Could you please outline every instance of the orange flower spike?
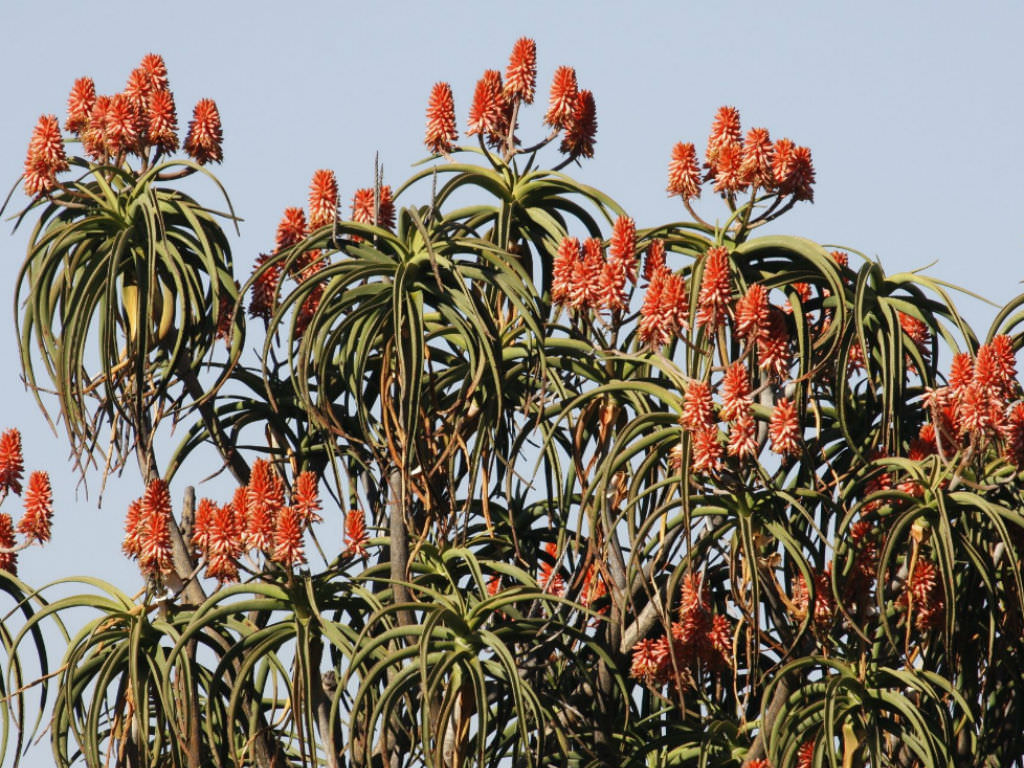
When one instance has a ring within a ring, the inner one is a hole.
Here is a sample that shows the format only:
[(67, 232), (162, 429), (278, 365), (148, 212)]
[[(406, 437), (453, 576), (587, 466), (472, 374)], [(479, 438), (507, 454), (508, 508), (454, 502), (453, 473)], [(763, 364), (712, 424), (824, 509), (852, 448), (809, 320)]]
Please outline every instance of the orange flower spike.
[(390, 185), (383, 185), (380, 187), (378, 216), (378, 226), (389, 231), (393, 231), (395, 226), (395, 207)]
[(141, 499), (136, 499), (129, 504), (124, 525), (125, 535), (122, 545), (122, 552), (131, 559), (137, 559), (141, 551), (142, 536), (144, 532), (142, 514)]
[(815, 744), (813, 740), (809, 740), (802, 743), (797, 753), (797, 761), (796, 768), (812, 768), (814, 757), (814, 746)]
[(157, 54), (149, 53), (144, 56), (140, 63), (139, 68), (145, 72), (149, 79), (151, 86), (154, 91), (168, 90), (168, 75), (166, 66), (162, 57)]
[(455, 120), (454, 100), (450, 84), (443, 82), (437, 82), (432, 89), (426, 114), (427, 120), (425, 143), (428, 149), (434, 154), (449, 154), (453, 148), (453, 143), (458, 137)]
[(541, 562), (538, 584), (545, 593), (552, 594), (559, 597), (564, 597), (566, 593), (566, 587), (564, 578), (557, 570), (558, 551), (556, 542), (548, 542), (545, 546), (545, 551), (555, 563), (550, 563), (545, 560)]
[(581, 248), (578, 238), (565, 236), (560, 243), (552, 267), (552, 275), (551, 298), (556, 303), (562, 303), (568, 301), (576, 266), (581, 256)]
[(72, 133), (79, 134), (87, 128), (91, 112), (96, 101), (96, 94), (94, 81), (89, 77), (81, 77), (75, 81), (69, 95), (67, 104), (68, 110), (64, 128)]
[(158, 90), (151, 93), (148, 104), (147, 119), (147, 134), (150, 143), (164, 153), (169, 154), (177, 150), (178, 146), (176, 110), (173, 95), (170, 91)]
[(140, 566), (144, 571), (154, 573), (158, 572), (165, 573), (172, 569), (171, 559), (172, 555), (170, 532), (171, 504), (170, 494), (166, 482), (159, 478), (150, 482), (143, 496), (141, 504), (142, 536), (139, 556)]
[(81, 135), (83, 149), (92, 159), (101, 160), (108, 152), (106, 141), (107, 123), (107, 117), (111, 102), (111, 97), (105, 96), (97, 96), (94, 102), (88, 118), (87, 124)]
[(796, 145), (789, 139), (784, 138), (775, 142), (772, 153), (772, 173), (774, 180), (774, 185), (779, 189), (780, 193), (785, 194), (796, 167), (797, 162), (795, 156)]
[(706, 427), (713, 426), (716, 422), (710, 385), (706, 381), (695, 380), (690, 383), (684, 395), (683, 410), (680, 422), (687, 430), (696, 431)]
[(0, 495), (5, 495), (9, 490), (20, 495), (22, 490), (21, 480), (24, 472), (24, 465), (22, 451), (22, 441), (19, 429), (13, 428), (5, 431), (0, 435)]
[(719, 469), (723, 452), (718, 430), (715, 426), (702, 426), (693, 432), (692, 444), (691, 471), (698, 474), (700, 473), (715, 472)]
[(506, 106), (506, 102), (500, 74), (497, 70), (487, 70), (476, 85), (466, 133), (467, 135), (484, 134), (493, 134), (501, 132), (508, 125), (503, 125)]
[(596, 106), (592, 92), (585, 89), (579, 91), (573, 110), (572, 117), (565, 129), (563, 140), (560, 146), (560, 151), (569, 155), (573, 158), (583, 157), (592, 158), (594, 154), (594, 148), (597, 129)]
[(28, 485), (24, 495), (24, 514), (18, 523), (17, 530), (30, 541), (36, 541), (41, 544), (50, 540), (53, 514), (53, 501), (51, 485), (48, 474), (43, 471), (35, 471), (29, 476)]
[(31, 136), (24, 166), (24, 186), (26, 194), (32, 197), (51, 190), (57, 186), (56, 174), (69, 169), (58, 119), (53, 115), (44, 115), (39, 118)]
[(339, 196), (338, 184), (334, 172), (328, 169), (321, 169), (314, 172), (310, 183), (309, 200), (309, 230), (315, 230), (321, 227), (333, 225), (338, 218)]
[(521, 98), (523, 102), (529, 104), (533, 102), (535, 93), (537, 69), (536, 64), (536, 42), (530, 38), (522, 37), (514, 44), (505, 76), (504, 92), (506, 99)]
[(276, 517), (276, 527), (274, 535), (274, 547), (272, 559), (286, 567), (290, 568), (306, 562), (303, 544), (303, 527), (300, 513), (293, 506), (286, 506), (281, 509)]
[(212, 99), (202, 99), (196, 104), (183, 147), (186, 153), (198, 163), (202, 165), (212, 162), (220, 163), (223, 159), (223, 152), (222, 147), (223, 137), (220, 114), (215, 103)]
[(672, 156), (668, 169), (668, 183), (666, 191), (672, 196), (680, 195), (685, 201), (695, 198), (699, 198), (701, 189), (701, 176), (694, 144), (679, 142), (673, 147)]
[(214, 516), (217, 510), (217, 505), (211, 500), (207, 498), (201, 498), (197, 506), (193, 526), (192, 546), (201, 553), (209, 553), (210, 539)]
[(780, 398), (776, 403), (771, 416), (769, 427), (769, 433), (772, 451), (783, 456), (799, 454), (801, 433), (795, 406), (788, 398)]
[(659, 238), (651, 241), (646, 251), (642, 275), (644, 279), (649, 282), (653, 280), (653, 276), (661, 270), (666, 268), (665, 248), (664, 241)]
[(802, 146), (795, 149), (793, 155), (794, 166), (787, 187), (787, 191), (791, 191), (795, 200), (813, 202), (813, 186), (815, 182), (815, 174), (810, 149)]
[(740, 174), (745, 183), (755, 185), (767, 190), (772, 188), (774, 184), (771, 163), (773, 147), (768, 130), (764, 128), (752, 128), (747, 133), (743, 146), (743, 153)]
[(365, 515), (363, 511), (358, 509), (352, 509), (346, 514), (345, 533), (346, 551), (353, 555), (364, 556), (368, 554), (366, 548), (368, 540), (365, 528)]
[(244, 551), (243, 535), (245, 526), (245, 517), (244, 510), (240, 513), (234, 503), (220, 506), (215, 504), (211, 510), (206, 550), (211, 557), (218, 556), (225, 556), (233, 559), (239, 557)]
[(745, 180), (742, 166), (743, 160), (743, 147), (738, 144), (727, 144), (719, 149), (715, 166), (715, 175), (713, 191), (717, 193), (728, 194), (739, 192), (746, 188), (748, 184)]
[(105, 143), (109, 153), (115, 155), (126, 152), (135, 152), (140, 150), (142, 140), (145, 127), (145, 120), (143, 112), (130, 98), (122, 93), (111, 96), (106, 115)]
[(724, 247), (718, 246), (707, 250), (699, 297), (696, 321), (698, 326), (708, 325), (713, 330), (727, 317), (731, 300), (731, 284), (730, 261), (728, 252)]
[(305, 214), (301, 207), (287, 207), (284, 212), (283, 216), (277, 227), (275, 239), (275, 254), (300, 242), (306, 237), (308, 229)]
[(749, 401), (745, 401), (738, 409), (729, 433), (728, 443), (726, 448), (728, 455), (741, 459), (756, 457), (759, 445), (757, 439), (757, 427)]
[(306, 525), (321, 522), (322, 518), (319, 514), (322, 508), (317, 486), (318, 482), (316, 474), (310, 471), (299, 474), (294, 483), (292, 504), (300, 514), (303, 521)]
[(626, 269), (627, 279), (633, 283), (637, 283), (636, 258), (636, 225), (634, 220), (627, 216), (619, 216), (614, 223), (609, 245), (609, 259), (622, 262)]
[(549, 107), (544, 118), (544, 123), (556, 129), (566, 128), (572, 121), (578, 94), (578, 88), (575, 70), (571, 67), (561, 66), (555, 72), (550, 90)]
[(720, 414), (723, 419), (730, 420), (735, 419), (744, 406), (750, 404), (750, 389), (749, 374), (745, 365), (740, 361), (735, 361), (727, 370), (723, 377), (720, 389), (722, 403)]
[(154, 89), (148, 72), (140, 66), (130, 72), (125, 88), (122, 93), (133, 106), (140, 110), (145, 110), (150, 96)]
[(741, 145), (742, 137), (740, 125), (740, 116), (736, 107), (724, 106), (717, 111), (707, 145), (705, 157), (706, 162), (712, 170), (717, 169), (719, 154), (724, 146)]
[(265, 266), (270, 259), (270, 254), (260, 254), (256, 261), (253, 274), (260, 273), (252, 286), (252, 295), (249, 307), (249, 316), (254, 317), (261, 317), (268, 321), (276, 307), (278, 290), (282, 271), (281, 263), (275, 263)]
[(13, 550), (16, 544), (14, 532), (13, 520), (9, 514), (0, 511), (0, 570), (4, 570), (13, 575), (17, 575), (17, 553)]
[(974, 361), (968, 353), (956, 353), (953, 358), (951, 365), (949, 379), (949, 386), (955, 394), (959, 394), (963, 390), (971, 383), (974, 377)]

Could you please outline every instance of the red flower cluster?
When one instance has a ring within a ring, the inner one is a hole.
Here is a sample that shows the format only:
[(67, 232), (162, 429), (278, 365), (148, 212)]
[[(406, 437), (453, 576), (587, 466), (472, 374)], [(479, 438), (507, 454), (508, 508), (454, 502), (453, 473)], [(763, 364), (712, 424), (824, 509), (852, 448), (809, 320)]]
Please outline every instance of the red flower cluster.
[(538, 578), (538, 585), (545, 592), (560, 597), (565, 597), (567, 590), (565, 580), (558, 568), (558, 551), (556, 542), (548, 542), (545, 546), (545, 551), (551, 560), (542, 561)]
[(678, 622), (672, 622), (669, 633), (656, 639), (640, 640), (633, 649), (630, 675), (652, 686), (660, 687), (669, 681), (677, 685), (681, 681), (695, 678), (701, 669), (713, 673), (720, 673), (728, 669), (732, 659), (732, 623), (726, 615), (712, 612), (707, 587), (698, 574), (689, 573), (684, 576)]
[(315, 171), (311, 180), (308, 203), (309, 211), (309, 229), (315, 230), (321, 227), (333, 225), (338, 218), (339, 192), (338, 184), (334, 172), (328, 168)]
[(172, 510), (170, 495), (166, 482), (158, 478), (149, 483), (143, 496), (130, 504), (125, 525), (125, 537), (122, 548), (126, 555), (139, 561), (141, 570), (147, 575), (156, 576), (162, 573), (169, 573), (172, 569), (172, 552), (170, 531)]
[(937, 580), (937, 570), (934, 564), (926, 559), (919, 559), (913, 565), (913, 571), (910, 573), (902, 593), (897, 601), (897, 605), (913, 614), (907, 619), (913, 621), (915, 627), (921, 632), (941, 627), (945, 613), (942, 587)]
[(796, 146), (787, 138), (772, 143), (767, 129), (755, 128), (748, 131), (745, 140), (741, 131), (739, 111), (730, 106), (722, 106), (716, 114), (705, 152), (705, 176), (701, 178), (693, 143), (677, 143), (673, 149), (669, 170), (668, 191), (670, 195), (679, 195), (686, 201), (699, 196), (702, 181), (713, 181), (713, 192), (732, 196), (751, 188), (782, 197), (792, 195), (794, 201), (805, 200), (812, 201), (815, 176), (809, 148)]
[(21, 481), (24, 471), (24, 464), (22, 452), (22, 443), (20, 431), (12, 428), (5, 431), (0, 435), (0, 497), (6, 496), (9, 490), (20, 496), (22, 490)]
[[(154, 157), (175, 152), (178, 147), (177, 114), (173, 95), (169, 89), (166, 67), (162, 57), (148, 53), (131, 73), (124, 90), (114, 95), (97, 95), (93, 80), (85, 76), (76, 80), (69, 95), (65, 129), (80, 137), (85, 153), (99, 163), (118, 163), (127, 153), (145, 157), (152, 148), (156, 150)], [(183, 148), (197, 163), (221, 162), (223, 137), (219, 112), (213, 100), (204, 99), (197, 103)], [(52, 143), (55, 135), (56, 120), (49, 130), (48, 138)], [(31, 193), (28, 175), (25, 188)], [(41, 182), (35, 177), (32, 182), (36, 187)], [(52, 183), (52, 173), (47, 183)]]
[(673, 272), (665, 263), (663, 242), (655, 239), (649, 247), (644, 272), (649, 284), (641, 307), (637, 333), (641, 343), (656, 349), (666, 344), (680, 332), (689, 329), (689, 297), (683, 276)]
[(613, 228), (608, 259), (604, 255), (601, 239), (589, 238), (581, 244), (577, 238), (565, 237), (561, 242), (552, 267), (551, 295), (553, 302), (568, 305), (573, 311), (597, 310), (601, 309), (617, 311), (625, 309), (629, 303), (626, 288), (627, 282), (635, 282), (637, 272), (635, 223), (629, 217), (619, 217)]
[(345, 529), (345, 535), (346, 551), (354, 556), (366, 556), (368, 539), (365, 527), (365, 515), (363, 511), (358, 509), (352, 509), (346, 514)]
[(981, 346), (973, 359), (966, 353), (959, 353), (953, 359), (947, 386), (926, 390), (923, 405), (931, 420), (934, 443), (930, 446), (919, 442), (918, 449), (928, 448), (948, 456), (969, 445), (982, 445), (1001, 441), (1004, 457), (1019, 468), (1024, 468), (1024, 405), (1010, 405), (1021, 398), (1021, 390), (1016, 378), (1016, 361), (1012, 341), (1006, 336), (995, 336), (989, 344)]
[[(352, 221), (359, 223), (375, 225), (389, 231), (394, 229), (395, 223), (395, 210), (391, 187), (387, 185), (382, 185), (379, 190), (379, 200), (373, 187), (356, 189), (352, 203)], [(357, 242), (360, 238), (354, 238)]]
[(449, 154), (453, 148), (453, 143), (458, 137), (455, 120), (454, 100), (451, 87), (448, 83), (438, 82), (432, 88), (427, 111), (427, 126), (425, 138), (425, 144), (430, 151), (435, 154)]
[(65, 152), (63, 138), (61, 134), (58, 119), (53, 115), (43, 115), (39, 119), (31, 137), (24, 166), (24, 186), (26, 194), (32, 197), (51, 190), (57, 186), (57, 174), (70, 168)]

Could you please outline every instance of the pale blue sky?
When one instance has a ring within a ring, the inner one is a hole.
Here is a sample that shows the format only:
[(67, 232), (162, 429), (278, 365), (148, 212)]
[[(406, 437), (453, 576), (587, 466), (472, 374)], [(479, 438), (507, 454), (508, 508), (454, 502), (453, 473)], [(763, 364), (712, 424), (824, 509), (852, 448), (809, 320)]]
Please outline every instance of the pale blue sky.
[[(231, 241), (243, 276), (257, 253), (268, 248), (283, 207), (304, 204), (309, 178), (318, 167), (334, 168), (346, 202), (355, 188), (372, 184), (374, 152), (380, 151), (387, 183), (399, 184), (423, 153), (424, 108), (433, 82), (450, 80), (462, 128), (477, 77), (487, 68), (504, 69), (512, 43), (523, 34), (537, 39), (540, 102), (557, 65), (575, 66), (581, 86), (595, 92), (599, 127), (595, 157), (576, 173), (616, 197), (643, 227), (684, 217), (682, 206), (664, 195), (667, 161), (676, 140), (703, 142), (717, 106), (738, 106), (745, 128), (760, 125), (812, 148), (817, 174), (816, 203), (800, 205), (773, 230), (849, 246), (881, 259), (891, 272), (937, 263), (929, 272), (1003, 303), (1020, 291), (1024, 268), (1024, 152), (1020, 151), (1024, 106), (1024, 3), (904, 2), (662, 2), (376, 3), (322, 2), (6, 2), (0, 14), (0, 181), (9, 186), (19, 177), (30, 130), (41, 113), (63, 113), (73, 79), (90, 74), (101, 92), (117, 92), (145, 52), (162, 53), (167, 63), (183, 129), (196, 100), (212, 96), (220, 106), (225, 132), (225, 163), (216, 169), (244, 223)], [(119, 552), (124, 505), (142, 489), (133, 470), (110, 482), (102, 511), (76, 491), (64, 444), (51, 436), (19, 381), (10, 309), (0, 326), (0, 351), (10, 363), (0, 375), (0, 426), (22, 428), (28, 468), (47, 468), (54, 480), (57, 502), (54, 540), (46, 550), (23, 553), (21, 574), (34, 583), (75, 573), (95, 573), (134, 588), (140, 580)], [(0, 237), (0, 256), (9, 264), (0, 304), (11, 307), (14, 277), (28, 232)], [(520, 116), (523, 137), (541, 136), (542, 103)], [(994, 310), (968, 303), (968, 315), (982, 332)], [(712, 219), (723, 210), (711, 199), (699, 208)]]

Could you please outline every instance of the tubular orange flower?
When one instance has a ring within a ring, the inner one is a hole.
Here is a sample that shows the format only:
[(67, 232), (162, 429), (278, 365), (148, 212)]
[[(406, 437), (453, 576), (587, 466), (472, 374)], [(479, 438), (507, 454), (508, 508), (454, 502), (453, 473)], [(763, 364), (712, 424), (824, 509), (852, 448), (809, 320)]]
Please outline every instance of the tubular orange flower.
[(17, 531), (25, 536), (27, 540), (42, 543), (49, 541), (51, 534), (51, 526), (53, 514), (53, 503), (51, 486), (48, 474), (43, 471), (35, 471), (29, 477), (27, 488), (24, 495), (24, 514), (18, 524)]
[(282, 480), (269, 462), (261, 458), (255, 460), (251, 468), (250, 481), (246, 491), (246, 542), (249, 548), (270, 552), (272, 549), (277, 516), (284, 505), (284, 489)]
[(345, 529), (345, 535), (346, 551), (352, 555), (367, 556), (366, 546), (368, 539), (365, 528), (365, 515), (363, 511), (358, 509), (352, 509), (346, 514)]
[(245, 508), (237, 506), (234, 501), (230, 504), (213, 506), (211, 516), (205, 550), (210, 557), (223, 556), (234, 559), (240, 556), (244, 550), (244, 542), (243, 538), (245, 522)]
[(729, 455), (741, 460), (756, 457), (758, 450), (756, 423), (753, 414), (750, 402), (743, 400), (735, 413), (735, 419), (731, 426), (726, 450)]
[(328, 169), (319, 169), (313, 173), (310, 185), (309, 198), (309, 230), (315, 230), (325, 226), (333, 225), (338, 218), (339, 193), (337, 181), (334, 172)]
[(955, 394), (964, 389), (973, 381), (974, 375), (974, 361), (968, 353), (956, 353), (952, 359), (949, 378), (949, 387)]
[(19, 429), (11, 428), (0, 434), (0, 497), (10, 491), (20, 495), (22, 490), (21, 480), (24, 472), (21, 435)]
[(849, 255), (842, 251), (837, 250), (830, 253), (830, 254), (834, 261), (842, 268), (848, 268)]
[(712, 330), (727, 318), (731, 297), (730, 261), (728, 252), (724, 247), (716, 246), (707, 251), (698, 302), (696, 321), (698, 326), (708, 325)]
[(497, 70), (486, 70), (476, 85), (470, 110), (466, 135), (482, 134), (498, 134), (508, 125), (503, 125), (506, 106), (506, 102), (502, 84), (501, 75)]
[(352, 203), (352, 221), (365, 224), (373, 224), (387, 230), (393, 230), (395, 222), (395, 214), (394, 205), (391, 195), (391, 187), (387, 185), (381, 185), (379, 193), (379, 201), (375, 204), (375, 193), (373, 188), (363, 188), (356, 190)]
[(747, 768), (772, 768), (770, 761), (766, 758), (758, 758), (747, 763)]
[(766, 189), (772, 188), (774, 184), (774, 178), (772, 174), (771, 162), (773, 147), (768, 130), (764, 128), (752, 128), (748, 132), (743, 145), (743, 155), (740, 174), (745, 182)]
[(32, 197), (57, 187), (56, 175), (68, 169), (69, 165), (66, 156), (58, 119), (53, 115), (44, 115), (39, 118), (31, 136), (25, 162), (24, 185), (26, 193)]
[(769, 427), (769, 433), (772, 451), (781, 455), (793, 455), (799, 453), (801, 432), (795, 407), (793, 403), (787, 398), (780, 398), (776, 403), (771, 416)]
[(706, 638), (707, 647), (706, 659), (713, 671), (720, 671), (726, 669), (731, 662), (733, 653), (732, 640), (733, 631), (731, 622), (727, 616), (720, 614), (715, 614), (712, 618), (712, 627), (708, 630)]
[(723, 449), (719, 437), (718, 429), (713, 426), (703, 426), (693, 432), (693, 438), (691, 462), (691, 471), (696, 474), (717, 471), (720, 466)]
[(115, 155), (126, 152), (136, 152), (140, 151), (146, 124), (145, 114), (126, 94), (120, 93), (111, 97), (106, 114), (106, 123), (105, 142), (108, 154)]
[[(813, 621), (820, 628), (825, 628), (830, 624), (835, 613), (835, 601), (832, 591), (830, 572), (826, 569), (825, 571), (811, 571), (814, 582), (814, 598)], [(809, 609), (809, 591), (803, 574), (797, 574), (794, 580), (792, 602), (796, 619), (801, 621), (806, 617)]]
[(741, 145), (742, 138), (739, 112), (735, 107), (727, 106), (721, 106), (716, 114), (708, 141), (706, 150), (705, 159), (708, 166), (713, 172), (717, 167), (719, 155), (722, 148), (728, 145)]
[(604, 269), (605, 260), (603, 256), (601, 239), (596, 238), (589, 238), (582, 243), (583, 257), (573, 263), (574, 270), (568, 290), (567, 304), (573, 309), (579, 311), (595, 308), (599, 305), (601, 275)]
[(514, 44), (505, 76), (504, 92), (507, 99), (518, 97), (528, 104), (533, 102), (536, 85), (536, 44), (534, 40), (522, 37)]
[(276, 517), (276, 529), (274, 535), (274, 548), (272, 556), (273, 560), (289, 568), (306, 562), (303, 544), (303, 533), (300, 515), (292, 506), (286, 506), (281, 508)]
[(283, 216), (277, 227), (275, 238), (275, 254), (300, 242), (306, 237), (308, 229), (305, 214), (301, 207), (289, 207), (284, 210)]
[(573, 158), (581, 157), (592, 158), (594, 154), (594, 147), (597, 128), (596, 107), (593, 95), (591, 91), (585, 89), (578, 92), (570, 122), (565, 128), (565, 132), (559, 150)]
[(614, 223), (609, 245), (609, 259), (620, 262), (624, 265), (626, 271), (627, 279), (635, 284), (637, 280), (636, 263), (636, 228), (635, 221), (629, 216), (619, 216)]
[(812, 768), (814, 757), (814, 740), (803, 742), (798, 750), (797, 755), (797, 761), (796, 768)]
[(151, 79), (147, 71), (141, 67), (138, 67), (130, 73), (126, 86), (122, 93), (131, 104), (139, 110), (142, 111), (146, 109), (151, 94), (153, 90)]
[(97, 96), (94, 102), (85, 128), (81, 134), (83, 149), (89, 156), (97, 160), (104, 158), (108, 151), (106, 144), (107, 119), (111, 98), (107, 96)]
[(154, 90), (167, 90), (168, 86), (168, 76), (166, 65), (161, 55), (150, 53), (144, 56), (140, 62), (139, 69), (143, 70), (148, 76), (151, 85)]
[(750, 389), (749, 374), (745, 365), (740, 361), (736, 361), (730, 365), (723, 377), (720, 389), (722, 404), (720, 411), (721, 418), (728, 420), (736, 418), (742, 408), (750, 403)]
[(719, 149), (716, 162), (713, 191), (717, 193), (728, 194), (739, 192), (746, 188), (748, 184), (745, 180), (742, 164), (744, 159), (742, 146), (738, 144), (727, 144)]
[(578, 88), (575, 70), (571, 67), (561, 66), (555, 71), (550, 91), (549, 106), (544, 118), (544, 123), (558, 129), (567, 127), (572, 121), (578, 94)]
[(643, 278), (649, 282), (653, 279), (653, 275), (659, 271), (666, 268), (665, 249), (664, 241), (659, 238), (652, 240), (647, 249), (643, 270)]
[(142, 499), (140, 512), (142, 535), (139, 556), (139, 563), (143, 571), (153, 574), (170, 572), (172, 568), (172, 554), (170, 533), (171, 503), (170, 494), (166, 482), (158, 478), (148, 484)]
[(1015, 354), (1012, 341), (1009, 336), (1001, 334), (994, 337), (988, 345), (992, 356), (993, 372), (998, 388), (1005, 393), (1014, 387), (1017, 375)]
[[(588, 607), (603, 597), (607, 594), (607, 588), (599, 570), (593, 562), (586, 570), (580, 595), (580, 603)], [(607, 606), (602, 606), (597, 613), (607, 613)]]
[(215, 103), (212, 99), (202, 99), (196, 104), (183, 147), (185, 152), (197, 162), (202, 165), (210, 162), (222, 162), (223, 156), (222, 143), (223, 137), (220, 114)]
[(268, 321), (276, 307), (278, 287), (280, 283), (282, 268), (279, 262), (273, 263), (269, 266), (265, 266), (270, 258), (270, 254), (260, 254), (254, 267), (254, 274), (260, 274), (252, 286), (252, 296), (249, 307), (249, 313), (251, 317), (261, 317)]
[(172, 92), (165, 90), (158, 90), (151, 94), (148, 102), (147, 125), (147, 133), (149, 142), (163, 153), (170, 154), (177, 150), (178, 146), (176, 110)]
[(137, 559), (141, 551), (142, 537), (144, 532), (143, 527), (141, 499), (136, 499), (129, 504), (124, 524), (125, 536), (122, 545), (122, 552), (131, 559)]
[(790, 364), (790, 340), (785, 313), (772, 305), (769, 309), (768, 321), (757, 337), (757, 352), (760, 368), (766, 370), (777, 379), (783, 379), (787, 374)]
[(710, 383), (699, 380), (693, 380), (687, 387), (684, 395), (682, 416), (680, 418), (680, 423), (689, 430), (694, 431), (714, 425), (715, 421)]
[(192, 546), (201, 553), (209, 552), (210, 539), (214, 517), (217, 510), (217, 504), (208, 498), (202, 498), (197, 505), (193, 525)]
[(577, 262), (581, 259), (582, 250), (578, 238), (565, 236), (560, 243), (552, 267), (552, 274), (551, 297), (553, 302), (558, 303), (568, 302)]
[(808, 147), (801, 146), (796, 148), (793, 153), (793, 169), (786, 185), (786, 192), (792, 192), (795, 200), (813, 202), (813, 185), (815, 181), (815, 173), (812, 162), (811, 151)]
[(64, 127), (70, 132), (78, 134), (85, 130), (88, 125), (90, 115), (96, 100), (95, 84), (91, 77), (80, 77), (74, 82), (67, 103), (67, 116)]
[(788, 189), (797, 164), (795, 156), (796, 145), (789, 139), (784, 138), (775, 142), (772, 154), (772, 173), (774, 180), (774, 184), (782, 194)]
[(671, 196), (680, 195), (687, 201), (700, 196), (701, 176), (695, 147), (693, 143), (678, 142), (673, 148), (672, 155), (668, 170), (668, 182), (667, 191)]
[(316, 474), (310, 471), (304, 471), (295, 480), (292, 497), (293, 506), (300, 514), (303, 523), (307, 525), (323, 521), (319, 513), (322, 509), (318, 491), (318, 482)]
[(0, 570), (6, 571), (12, 575), (17, 575), (17, 553), (11, 550), (15, 547), (16, 543), (14, 532), (13, 521), (10, 515), (0, 511)]
[(453, 147), (452, 143), (458, 139), (458, 133), (456, 128), (454, 102), (452, 90), (449, 84), (444, 82), (438, 82), (433, 87), (431, 92), (426, 116), (427, 120), (425, 143), (428, 149), (435, 154), (449, 154)]
[(630, 671), (630, 676), (647, 684), (653, 683), (657, 675), (661, 660), (658, 651), (659, 647), (657, 641), (650, 639), (644, 639), (637, 642), (633, 647)]

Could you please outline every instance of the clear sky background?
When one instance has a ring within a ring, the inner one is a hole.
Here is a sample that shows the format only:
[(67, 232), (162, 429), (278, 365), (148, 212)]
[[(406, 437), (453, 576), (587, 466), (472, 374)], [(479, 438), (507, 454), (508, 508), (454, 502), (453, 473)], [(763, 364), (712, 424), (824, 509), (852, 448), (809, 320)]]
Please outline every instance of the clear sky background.
[[(684, 218), (685, 210), (664, 194), (667, 163), (675, 141), (694, 141), (701, 149), (718, 106), (738, 106), (745, 129), (757, 125), (811, 147), (817, 174), (814, 205), (802, 203), (771, 230), (855, 248), (881, 260), (890, 273), (930, 266), (929, 273), (1003, 303), (1022, 291), (1024, 243), (1024, 4), (1016, 2), (633, 2), (294, 2), (3, 1), (0, 13), (0, 179), (8, 187), (19, 177), (30, 133), (40, 113), (64, 114), (68, 91), (76, 77), (90, 75), (101, 93), (117, 92), (145, 53), (164, 55), (183, 132), (197, 99), (215, 98), (225, 127), (224, 164), (214, 168), (244, 221), (231, 242), (243, 280), (259, 251), (269, 249), (283, 208), (305, 204), (310, 175), (319, 167), (335, 169), (346, 205), (355, 189), (372, 185), (374, 154), (379, 151), (387, 183), (399, 185), (423, 153), (424, 113), (430, 88), (438, 79), (452, 82), (461, 129), (480, 73), (489, 68), (504, 70), (512, 43), (525, 34), (538, 42), (538, 104), (520, 115), (521, 136), (539, 139), (550, 79), (557, 65), (575, 66), (581, 86), (595, 93), (599, 126), (595, 158), (571, 173), (615, 196), (642, 227)], [(102, 509), (79, 489), (62, 438), (54, 437), (20, 382), (13, 316), (7, 308), (0, 323), (0, 428), (19, 427), (24, 435), (27, 470), (46, 468), (54, 481), (57, 511), (53, 543), (21, 554), (21, 574), (34, 585), (73, 574), (98, 574), (133, 592), (142, 581), (120, 552), (123, 512), (143, 488), (134, 467), (109, 482)], [(0, 307), (13, 305), (13, 283), (31, 226), (11, 235), (8, 220), (0, 244), (8, 278), (0, 282)], [(983, 334), (996, 310), (977, 302), (964, 302), (968, 317)], [(722, 215), (725, 207), (708, 198), (698, 206), (707, 218)], [(210, 467), (187, 467), (181, 479), (196, 483)], [(198, 493), (225, 498), (224, 484)], [(19, 516), (18, 499), (7, 499), (8, 511)], [(19, 191), (8, 212), (27, 202)]]

